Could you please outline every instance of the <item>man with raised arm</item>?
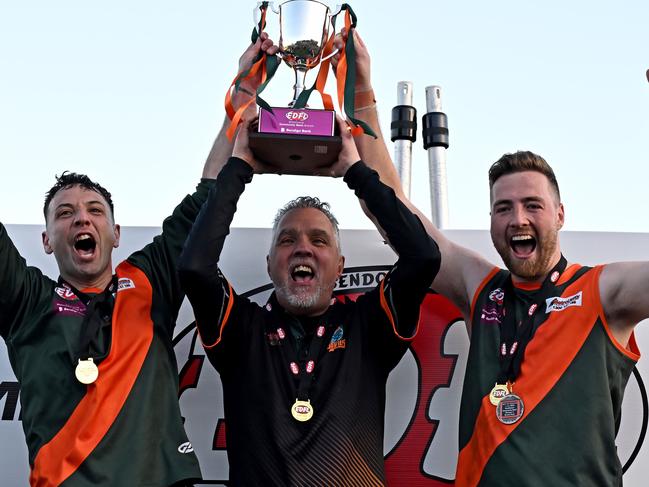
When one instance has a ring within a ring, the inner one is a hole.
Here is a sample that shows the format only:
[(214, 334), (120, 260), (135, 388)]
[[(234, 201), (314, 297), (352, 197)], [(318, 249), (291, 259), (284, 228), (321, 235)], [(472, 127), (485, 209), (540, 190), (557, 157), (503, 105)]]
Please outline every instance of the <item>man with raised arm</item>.
[[(356, 141), (361, 155), (421, 218), (429, 233), (439, 246), (443, 261), (431, 288), (450, 299), (464, 314), (471, 340), (461, 406), (456, 487), (489, 486), (618, 486), (622, 484), (622, 467), (616, 451), (615, 438), (619, 425), (623, 392), (639, 354), (633, 335), (635, 324), (649, 317), (649, 302), (644, 293), (649, 283), (649, 262), (614, 263), (591, 268), (568, 262), (561, 254), (558, 234), (564, 222), (564, 209), (553, 170), (542, 157), (528, 151), (506, 154), (489, 168), (491, 213), (491, 238), (507, 269), (500, 269), (476, 253), (449, 240), (406, 200), (383, 138), (359, 137)], [(368, 122), (375, 131), (379, 130), (376, 108), (371, 91), (369, 55), (358, 34), (354, 32), (357, 48), (357, 99), (371, 100), (365, 106), (357, 104), (358, 117)]]
[(221, 172), (187, 240), (179, 268), (181, 280), (194, 309), (198, 329), (209, 360), (219, 372), (223, 387), (227, 445), (231, 485), (299, 486), (342, 485), (384, 485), (383, 432), (386, 381), (390, 371), (400, 360), (417, 330), (420, 305), (439, 266), (439, 252), (418, 220), (360, 159), (350, 133), (342, 127), (343, 149), (330, 175), (343, 176), (346, 183), (366, 203), (391, 241), (400, 258), (379, 286), (354, 301), (337, 301), (332, 293), (344, 266), (337, 224), (326, 203), (307, 196), (288, 203), (276, 216), (267, 262), (274, 293), (263, 307), (237, 294), (218, 268), (221, 250), (243, 188), (261, 168), (247, 146), (247, 126), (243, 126), (237, 138), (232, 156)]
[[(47, 194), (44, 206), (46, 229), (42, 235), (44, 251), (55, 256), (60, 274), (56, 282), (25, 262), (0, 223), (0, 333), (7, 343), (10, 361), (21, 388), (21, 411), (31, 467), (30, 484), (34, 486), (98, 487), (186, 486), (201, 478), (198, 462), (185, 432), (178, 402), (178, 371), (172, 345), (173, 327), (184, 296), (176, 272), (177, 261), (186, 237), (222, 165), (233, 149), (222, 129), (203, 168), (203, 178), (192, 195), (187, 195), (163, 224), (162, 234), (112, 270), (112, 250), (119, 245), (120, 227), (115, 222), (111, 193), (84, 175), (64, 172)], [(248, 67), (261, 49), (272, 54), (276, 49), (265, 35), (240, 58), (240, 68)], [(240, 105), (248, 95), (237, 93), (233, 103)], [(259, 79), (249, 79), (253, 92)]]

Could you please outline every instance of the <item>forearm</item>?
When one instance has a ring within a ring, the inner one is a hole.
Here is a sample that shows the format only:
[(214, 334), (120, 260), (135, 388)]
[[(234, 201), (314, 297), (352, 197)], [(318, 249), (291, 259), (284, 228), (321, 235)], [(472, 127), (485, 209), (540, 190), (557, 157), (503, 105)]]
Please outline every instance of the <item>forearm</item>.
[(421, 222), (396, 195), (393, 189), (382, 182), (379, 178), (377, 172), (368, 167), (363, 161), (359, 161), (348, 169), (344, 179), (350, 188), (355, 191), (356, 196), (363, 201), (385, 233), (391, 244), (400, 257), (412, 257), (428, 259), (439, 259), (439, 252), (436, 244), (427, 234)]
[(420, 305), (430, 284), (439, 270), (441, 258), (437, 244), (429, 237), (420, 221), (396, 196), (393, 190), (381, 182), (376, 172), (359, 162), (350, 168), (345, 176), (345, 180), (372, 213), (390, 241), (399, 258), (385, 282), (383, 291), (395, 329), (401, 337), (412, 337), (416, 328)]
[(380, 179), (394, 190), (399, 198), (404, 199), (405, 197), (396, 168), (391, 159), (390, 154), (381, 131), (377, 106), (376, 102), (369, 105), (356, 107), (355, 116), (369, 125), (378, 137), (376, 139), (365, 134), (358, 135), (354, 139), (361, 158), (371, 168), (375, 170), (379, 173)]
[[(231, 122), (226, 115), (220, 130), (214, 142), (206, 160), (203, 170), (203, 177), (215, 179), (231, 156), (234, 145), (234, 137), (231, 141), (226, 134)], [(240, 90), (235, 92), (232, 96), (232, 105), (235, 110), (247, 103), (251, 101), (255, 89), (251, 87), (247, 89), (242, 86)], [(256, 106), (254, 102), (251, 102), (245, 116), (250, 117), (254, 116)]]
[(222, 284), (218, 269), (218, 263), (225, 239), (229, 232), (231, 223), (235, 213), (238, 200), (244, 189), (246, 183), (252, 179), (252, 168), (241, 159), (230, 158), (218, 176), (217, 180), (199, 214), (187, 240), (179, 264), (179, 275), (183, 286), (195, 310), (210, 306), (213, 302), (215, 294), (222, 292)]

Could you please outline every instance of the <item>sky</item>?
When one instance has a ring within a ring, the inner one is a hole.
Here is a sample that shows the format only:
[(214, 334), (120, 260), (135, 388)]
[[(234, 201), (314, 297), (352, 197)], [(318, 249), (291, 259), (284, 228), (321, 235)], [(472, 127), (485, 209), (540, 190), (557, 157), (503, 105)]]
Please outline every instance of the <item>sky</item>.
[[(447, 154), (449, 229), (484, 229), (489, 227), (488, 167), (504, 153), (528, 149), (543, 155), (556, 171), (566, 208), (566, 230), (649, 232), (647, 185), (649, 178), (649, 84), (644, 74), (649, 66), (649, 2), (642, 0), (611, 2), (591, 0), (529, 2), (523, 1), (351, 1), (358, 18), (358, 30), (372, 54), (373, 83), (384, 133), (389, 135), (390, 111), (396, 103), (397, 81), (412, 80), (419, 120), (425, 112), (425, 86), (441, 85), (443, 109), (449, 118), (450, 144)], [(249, 41), (254, 1), (178, 0), (90, 2), (86, 0), (33, 1), (0, 3), (0, 221), (6, 224), (41, 224), (43, 196), (64, 169), (86, 173), (113, 192), (118, 224), (155, 227), (197, 183), (206, 156), (223, 120), (223, 97), (237, 70), (237, 60)], [(268, 227), (277, 208), (293, 197), (309, 193), (331, 202), (343, 228), (371, 228), (343, 180), (317, 177), (257, 175), (242, 197), (234, 226)], [(427, 214), (430, 210), (427, 156), (419, 136), (413, 148), (413, 202)], [(291, 68), (282, 64), (265, 97), (274, 106), (284, 106), (290, 101), (293, 82)], [(269, 30), (277, 40), (277, 16), (269, 15)]]

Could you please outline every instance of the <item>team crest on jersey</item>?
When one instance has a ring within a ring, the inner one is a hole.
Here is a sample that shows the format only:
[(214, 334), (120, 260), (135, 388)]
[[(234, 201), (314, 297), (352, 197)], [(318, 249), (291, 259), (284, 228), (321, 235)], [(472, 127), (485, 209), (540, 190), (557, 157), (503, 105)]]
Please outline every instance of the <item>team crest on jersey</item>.
[(582, 306), (582, 291), (572, 296), (568, 297), (552, 297), (546, 299), (546, 314), (554, 311), (562, 311), (567, 308), (573, 306)]
[(498, 288), (494, 290), (489, 294), (489, 299), (499, 305), (503, 305), (504, 295), (504, 291), (500, 288)]
[(123, 290), (136, 288), (135, 287), (135, 285), (132, 279), (124, 277), (120, 277), (118, 281), (118, 286), (117, 290), (118, 292)]
[(334, 332), (332, 336), (331, 340), (327, 348), (328, 352), (332, 352), (338, 349), (342, 349), (346, 348), (346, 339), (342, 337), (344, 337), (344, 332), (342, 326), (338, 326)]
[(78, 300), (78, 298), (71, 289), (65, 286), (61, 286), (59, 287), (55, 287), (54, 292), (60, 297), (68, 301), (74, 301)]

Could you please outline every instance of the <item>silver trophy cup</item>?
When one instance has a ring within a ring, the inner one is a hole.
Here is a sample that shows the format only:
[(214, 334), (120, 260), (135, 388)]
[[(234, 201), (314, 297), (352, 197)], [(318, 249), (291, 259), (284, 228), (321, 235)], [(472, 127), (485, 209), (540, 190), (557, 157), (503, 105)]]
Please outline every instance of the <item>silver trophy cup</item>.
[[(305, 86), (306, 71), (315, 67), (322, 61), (331, 57), (337, 53), (336, 49), (325, 57), (322, 56), (332, 25), (332, 18), (341, 10), (339, 5), (333, 13), (327, 4), (315, 0), (286, 0), (276, 7), (273, 1), (268, 5), (279, 17), (280, 36), (279, 41), (279, 52), (283, 60), (294, 70), (295, 76), (294, 94), (293, 99), (289, 106), (293, 106)], [(259, 10), (258, 6), (254, 11), (258, 15)], [(256, 25), (260, 21), (256, 19)]]
[[(249, 145), (256, 157), (281, 174), (299, 174), (312, 175), (323, 174), (327, 172), (324, 168), (329, 167), (337, 158), (342, 145), (342, 140), (338, 133), (334, 111), (308, 108), (295, 108), (299, 96), (304, 90), (307, 71), (317, 66), (324, 60), (336, 54), (337, 49), (323, 57), (323, 52), (332, 28), (332, 19), (335, 14), (326, 4), (317, 0), (285, 0), (276, 7), (272, 1), (267, 4), (266, 13), (269, 8), (279, 16), (279, 53), (283, 61), (294, 69), (295, 79), (293, 98), (288, 107), (273, 107), (271, 111), (260, 107), (257, 131), (250, 132)], [(256, 16), (255, 22), (259, 29), (262, 2), (255, 9)], [(342, 5), (335, 10), (341, 11)]]

